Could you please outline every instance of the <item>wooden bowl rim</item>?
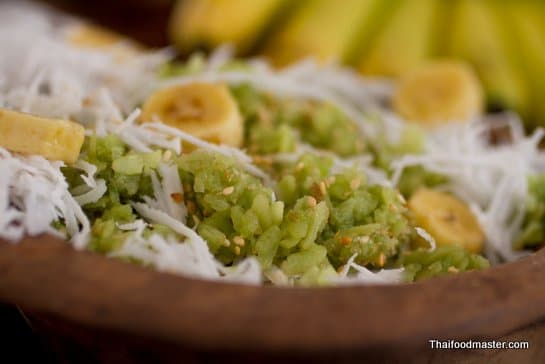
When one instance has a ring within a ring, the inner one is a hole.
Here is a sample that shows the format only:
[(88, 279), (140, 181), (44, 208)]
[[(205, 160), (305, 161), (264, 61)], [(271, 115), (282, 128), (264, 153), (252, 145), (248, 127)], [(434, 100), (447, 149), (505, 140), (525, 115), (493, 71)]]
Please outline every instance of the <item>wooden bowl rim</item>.
[(519, 260), (482, 271), (459, 274), (411, 284), (362, 286), (346, 286), (323, 288), (296, 288), (266, 287), (208, 281), (173, 275), (135, 266), (88, 252), (79, 252), (63, 241), (48, 235), (25, 239), (17, 244), (0, 242), (0, 300), (37, 312), (49, 314), (81, 325), (139, 335), (205, 350), (212, 350), (307, 353), (312, 352), (358, 351), (391, 347), (423, 346), (433, 339), (495, 338), (537, 321), (545, 316), (545, 249)]

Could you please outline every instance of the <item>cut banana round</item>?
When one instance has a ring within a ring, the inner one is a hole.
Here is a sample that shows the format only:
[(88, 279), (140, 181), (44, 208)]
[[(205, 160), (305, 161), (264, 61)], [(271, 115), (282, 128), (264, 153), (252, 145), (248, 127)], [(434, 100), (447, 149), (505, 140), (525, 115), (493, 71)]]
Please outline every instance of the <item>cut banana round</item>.
[(454, 121), (466, 121), (482, 112), (484, 103), (483, 90), (477, 77), (469, 65), (461, 62), (451, 61), (438, 61), (429, 64), (413, 73), (409, 74), (401, 80), (393, 98), (393, 106), (396, 112), (409, 121), (419, 122), (431, 126), (435, 126), (445, 122)]
[(108, 48), (122, 43), (136, 47), (133, 42), (121, 35), (101, 27), (89, 24), (77, 24), (79, 25), (70, 26), (66, 31), (66, 38), (68, 42), (74, 45), (87, 48)]
[(44, 118), (28, 114), (0, 108), (0, 146), (14, 152), (33, 155), (40, 155), (51, 160), (60, 160), (68, 163), (72, 163), (76, 161), (79, 155), (84, 139), (85, 129), (79, 124), (70, 121)]
[(228, 145), (237, 147), (241, 146), (243, 139), (243, 120), (235, 100), (230, 93), (226, 85), (210, 83), (193, 83), (189, 84), (174, 86), (157, 91), (144, 103), (140, 120), (147, 122), (153, 121), (155, 116), (166, 124), (177, 128), (198, 137), (214, 143)]
[(426, 230), (435, 240), (438, 246), (456, 245), (464, 248), (468, 251), (474, 253), (478, 253), (482, 250), (485, 238), (482, 230), (473, 214), (465, 203), (453, 196), (449, 194), (428, 189), (421, 189), (414, 193), (408, 202), (408, 206), (414, 217), (416, 224)]

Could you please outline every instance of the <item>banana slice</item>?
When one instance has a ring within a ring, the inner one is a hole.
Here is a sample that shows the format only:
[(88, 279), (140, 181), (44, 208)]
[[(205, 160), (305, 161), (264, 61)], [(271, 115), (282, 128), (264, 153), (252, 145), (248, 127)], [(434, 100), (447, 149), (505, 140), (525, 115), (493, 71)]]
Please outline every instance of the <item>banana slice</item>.
[(145, 122), (153, 121), (155, 115), (164, 123), (211, 142), (219, 144), (224, 144), (237, 147), (241, 146), (243, 138), (243, 120), (236, 102), (224, 84), (204, 83), (192, 83), (163, 89), (156, 92), (143, 104), (141, 120)]
[(481, 113), (484, 105), (483, 91), (477, 77), (470, 67), (465, 63), (453, 61), (437, 61), (426, 66), (402, 79), (393, 97), (393, 104), (395, 111), (408, 120), (422, 123), (432, 127), (448, 121), (465, 121)]
[(417, 225), (423, 228), (433, 236), (439, 246), (457, 245), (473, 253), (478, 253), (482, 250), (485, 237), (482, 230), (473, 214), (465, 203), (449, 194), (428, 189), (421, 189), (414, 193), (408, 202), (408, 206), (413, 215)]
[(68, 28), (66, 32), (66, 38), (71, 44), (85, 48), (108, 48), (122, 43), (125, 44), (137, 47), (132, 41), (114, 32), (98, 26), (89, 24), (78, 24)]
[(61, 160), (71, 164), (76, 161), (79, 155), (84, 139), (85, 129), (79, 124), (69, 121), (57, 119), (49, 119), (14, 111), (0, 108), (0, 146), (12, 151), (27, 154), (40, 155), (51, 160)]

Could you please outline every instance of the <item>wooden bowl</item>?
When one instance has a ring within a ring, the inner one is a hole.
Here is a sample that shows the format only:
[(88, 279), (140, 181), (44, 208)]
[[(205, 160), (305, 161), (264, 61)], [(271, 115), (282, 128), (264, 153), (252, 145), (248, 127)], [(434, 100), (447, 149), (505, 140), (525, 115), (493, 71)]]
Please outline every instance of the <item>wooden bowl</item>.
[[(344, 358), (372, 358), (372, 362), (412, 358), (441, 358), (439, 362), (447, 362), (442, 352), (430, 349), (429, 339), (491, 339), (513, 334), (515, 338), (533, 337), (529, 350), (515, 351), (489, 351), (496, 356), (500, 354), (537, 356), (537, 362), (544, 361), (545, 345), (545, 326), (539, 323), (545, 316), (545, 249), (516, 262), (494, 267), (488, 270), (461, 274), (412, 284), (318, 288), (286, 288), (249, 286), (192, 279), (157, 272), (90, 253), (76, 251), (67, 243), (48, 236), (23, 240), (20, 244), (0, 243), (0, 300), (21, 306), (40, 325), (58, 330), (73, 339), (82, 328), (88, 332), (81, 340), (104, 346), (106, 336), (113, 335), (141, 348), (147, 343), (153, 348), (167, 345), (175, 358), (192, 353), (202, 353), (223, 361), (235, 357), (238, 363), (245, 356), (266, 358), (270, 355), (313, 360), (342, 354)], [(482, 362), (482, 352), (474, 351), (478, 362)]]

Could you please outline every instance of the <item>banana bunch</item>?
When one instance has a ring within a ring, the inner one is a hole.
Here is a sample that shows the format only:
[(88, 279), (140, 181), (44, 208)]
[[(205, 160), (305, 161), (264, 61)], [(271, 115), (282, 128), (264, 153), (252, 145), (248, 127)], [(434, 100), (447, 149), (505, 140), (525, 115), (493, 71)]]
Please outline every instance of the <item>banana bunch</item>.
[(143, 105), (140, 120), (144, 122), (151, 122), (158, 118), (162, 122), (198, 137), (214, 143), (240, 147), (243, 141), (243, 120), (235, 100), (225, 84), (205, 83), (192, 83), (164, 88), (152, 94)]
[(187, 0), (178, 2), (173, 11), (169, 27), (169, 33), (176, 44), (184, 51), (189, 51), (201, 46), (213, 48), (225, 43), (233, 44), (239, 52), (245, 53), (252, 47), (256, 40), (261, 37), (266, 30), (268, 24), (281, 14), (291, 1), (285, 0), (261, 0), (257, 1), (247, 0)]
[(74, 163), (77, 159), (84, 141), (85, 130), (81, 125), (70, 121), (55, 119), (49, 119), (15, 111), (0, 108), (0, 146), (14, 152), (31, 155), (40, 155), (51, 160), (60, 160), (69, 163)]
[(233, 43), (242, 55), (250, 51), (264, 55), (277, 65), (281, 66), (311, 55), (319, 61), (337, 60), (353, 66), (364, 74), (401, 78), (421, 67), (431, 59), (454, 58), (468, 62), (475, 70), (484, 87), (487, 108), (515, 109), (532, 125), (545, 125), (545, 105), (539, 97), (545, 92), (545, 2), (540, 0), (519, 0), (515, 1), (495, 0), (345, 0), (341, 1), (329, 0), (180, 0), (174, 10), (170, 24), (171, 38), (186, 53), (203, 46), (210, 49), (225, 43)]
[(452, 32), (447, 52), (449, 56), (465, 59), (472, 63), (478, 72), (487, 91), (489, 102), (494, 105), (503, 106), (517, 110), (525, 116), (528, 111), (529, 91), (521, 70), (514, 64), (514, 53), (502, 33), (510, 31), (499, 23), (493, 10), (494, 1), (483, 1), (461, 0), (455, 9), (455, 13), (453, 17)]
[(361, 72), (368, 75), (399, 77), (420, 66), (431, 54), (432, 48), (434, 17), (439, 10), (439, 0), (421, 0), (417, 1), (403, 0), (394, 0), (390, 1), (393, 6), (392, 13), (384, 26), (384, 30), (377, 35), (371, 43), (369, 48), (362, 56), (358, 66)]
[(277, 65), (286, 65), (302, 58), (311, 56), (322, 62), (332, 61), (343, 62), (350, 60), (358, 48), (358, 43), (364, 39), (373, 25), (375, 11), (381, 1), (377, 0), (345, 0), (341, 1), (321, 0), (310, 0), (303, 2), (294, 15), (287, 22), (281, 30), (274, 34), (264, 49), (264, 55)]
[(479, 253), (482, 251), (485, 238), (482, 230), (475, 217), (464, 202), (449, 194), (428, 189), (420, 189), (413, 194), (408, 202), (408, 207), (412, 214), (417, 225), (425, 229), (435, 239), (437, 246), (459, 246), (472, 253)]

